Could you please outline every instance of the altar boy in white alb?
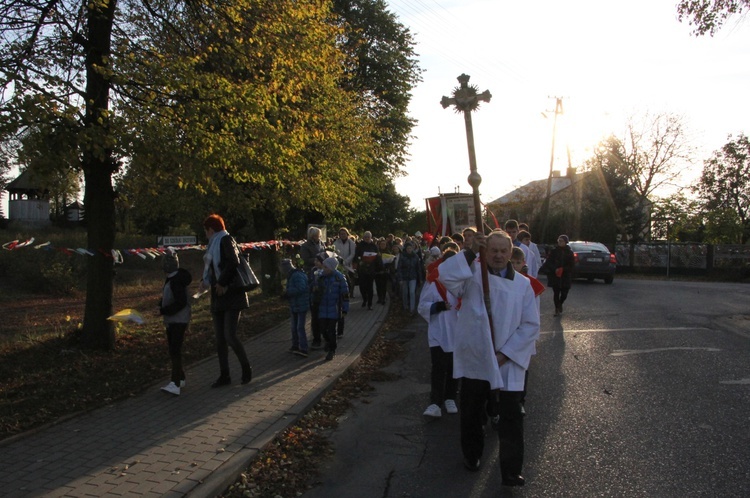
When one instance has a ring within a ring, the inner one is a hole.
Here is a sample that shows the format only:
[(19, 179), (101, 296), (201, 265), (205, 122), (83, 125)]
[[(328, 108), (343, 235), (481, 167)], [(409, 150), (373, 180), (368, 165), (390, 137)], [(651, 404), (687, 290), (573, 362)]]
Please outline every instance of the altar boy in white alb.
[[(470, 247), (440, 265), (438, 278), (452, 294), (463, 299), (458, 316), (454, 339), (454, 377), (461, 379), (460, 403), (461, 429), (461, 444), (466, 468), (473, 471), (479, 469), (484, 443), (483, 425), (487, 419), (488, 400), (492, 414), (498, 415), (499, 457), (503, 486), (522, 486), (525, 479), (521, 476), (524, 449), (523, 434), (523, 418), (520, 401), (525, 375), (539, 335), (540, 320), (533, 290), (528, 279), (515, 272), (510, 262), (512, 242), (508, 234), (496, 229), (488, 235), (476, 234)], [(487, 247), (485, 255), (489, 275), (490, 305), (494, 334), (493, 338), (484, 301), (481, 270), (476, 258), (481, 246)]]

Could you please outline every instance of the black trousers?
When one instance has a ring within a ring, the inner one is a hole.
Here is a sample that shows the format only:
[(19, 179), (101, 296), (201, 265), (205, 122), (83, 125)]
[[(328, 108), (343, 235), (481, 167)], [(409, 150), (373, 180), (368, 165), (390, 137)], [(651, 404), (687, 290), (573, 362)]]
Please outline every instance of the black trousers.
[(390, 278), (389, 274), (383, 273), (381, 274), (376, 274), (374, 278), (377, 298), (377, 303), (385, 303), (386, 299), (387, 292), (387, 288)]
[(432, 366), (431, 371), (431, 403), (439, 406), (447, 399), (456, 400), (458, 380), (453, 378), (453, 353), (444, 351), (440, 346), (430, 347), (431, 361)]
[(168, 349), (172, 367), (171, 374), (171, 381), (179, 387), (181, 381), (185, 379), (181, 354), (181, 350), (188, 325), (187, 323), (171, 323), (166, 325), (166, 332), (168, 344)]
[(310, 309), (311, 321), (311, 330), (313, 337), (313, 342), (317, 343), (321, 343), (321, 331), (320, 320), (318, 314), (319, 309), (317, 305), (311, 305)]
[(360, 274), (358, 277), (358, 283), (363, 300), (363, 304), (370, 307), (372, 306), (373, 296), (373, 289), (374, 275)]
[(237, 357), (242, 368), (243, 375), (247, 375), (250, 367), (247, 355), (243, 345), (237, 334), (238, 325), (241, 314), (241, 310), (228, 310), (226, 311), (212, 313), (213, 324), (216, 337), (216, 342), (217, 352), (220, 368), (220, 375), (223, 377), (229, 377), (228, 347), (231, 347)]
[(460, 396), (461, 444), (464, 457), (468, 460), (473, 461), (482, 457), (484, 445), (484, 432), (483, 427), (488, 415), (498, 415), (499, 462), (502, 475), (521, 475), (524, 454), (523, 421), (520, 401), (521, 391), (491, 391), (489, 382), (476, 379), (462, 378)]
[(337, 347), (337, 340), (336, 327), (338, 322), (338, 318), (320, 318), (319, 320), (322, 331), (323, 337), (326, 342), (326, 350), (335, 352)]
[(568, 293), (570, 288), (563, 288), (556, 285), (553, 289), (553, 294), (554, 304), (556, 308), (559, 308), (564, 302), (567, 298)]

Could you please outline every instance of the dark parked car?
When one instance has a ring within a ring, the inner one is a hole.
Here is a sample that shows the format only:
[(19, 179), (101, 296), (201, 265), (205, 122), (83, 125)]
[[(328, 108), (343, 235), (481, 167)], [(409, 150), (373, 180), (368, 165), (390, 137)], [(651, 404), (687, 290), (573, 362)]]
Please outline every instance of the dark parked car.
[(604, 244), (596, 242), (578, 241), (571, 241), (569, 245), (574, 254), (575, 263), (573, 275), (573, 278), (585, 278), (591, 281), (596, 278), (602, 278), (607, 285), (613, 282), (616, 265), (616, 255), (609, 250)]

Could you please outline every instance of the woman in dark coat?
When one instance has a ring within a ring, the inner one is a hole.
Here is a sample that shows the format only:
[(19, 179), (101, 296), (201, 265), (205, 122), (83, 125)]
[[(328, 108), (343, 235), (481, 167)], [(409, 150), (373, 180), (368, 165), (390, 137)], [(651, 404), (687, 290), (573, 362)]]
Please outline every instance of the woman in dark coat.
[(204, 260), (204, 274), (199, 286), (200, 290), (211, 288), (211, 313), (216, 339), (217, 354), (219, 360), (220, 376), (210, 387), (218, 387), (231, 384), (228, 357), (228, 347), (232, 348), (238, 359), (242, 369), (241, 383), (246, 384), (252, 380), (252, 369), (243, 345), (237, 335), (238, 326), (242, 310), (249, 307), (249, 300), (246, 292), (229, 288), (237, 273), (241, 255), (225, 228), (224, 220), (217, 214), (211, 214), (203, 223), (208, 242)]
[(574, 256), (572, 251), (568, 244), (569, 240), (568, 236), (564, 235), (560, 235), (557, 240), (557, 247), (555, 247), (545, 262), (544, 267), (547, 274), (548, 282), (548, 286), (552, 288), (555, 307), (555, 316), (561, 315), (563, 311), (563, 304), (566, 299), (572, 283), (572, 274), (574, 266)]

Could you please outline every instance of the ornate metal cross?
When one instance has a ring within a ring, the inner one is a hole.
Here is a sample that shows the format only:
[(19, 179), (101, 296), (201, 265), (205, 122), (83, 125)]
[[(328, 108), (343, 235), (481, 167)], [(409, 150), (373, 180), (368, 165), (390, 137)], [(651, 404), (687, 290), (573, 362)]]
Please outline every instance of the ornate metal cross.
[(453, 90), (453, 97), (442, 96), (441, 104), (444, 109), (450, 106), (454, 106), (456, 112), (463, 112), (465, 121), (471, 174), (468, 178), (468, 182), (472, 188), (475, 200), (475, 216), (479, 221), (480, 226), (477, 227), (484, 233), (484, 226), (481, 215), (481, 201), (478, 205), (479, 197), (478, 188), (481, 183), (481, 177), (477, 171), (472, 122), (471, 113), (479, 108), (480, 102), (490, 102), (491, 96), (490, 92), (486, 90), (480, 94), (475, 86), (468, 84), (470, 76), (462, 73), (457, 79), (461, 85)]
[[(485, 234), (479, 191), (479, 186), (481, 182), (481, 177), (477, 171), (471, 113), (479, 108), (480, 102), (489, 102), (492, 94), (487, 90), (479, 94), (477, 87), (468, 84), (470, 76), (462, 73), (457, 79), (461, 85), (453, 90), (453, 97), (442, 96), (441, 103), (444, 109), (450, 106), (455, 106), (455, 111), (464, 113), (470, 165), (470, 174), (468, 178), (468, 182), (472, 188), (475, 216), (478, 231)], [(490, 302), (488, 273), (484, 248), (482, 247), (479, 254), (479, 260), (481, 268), (485, 307), (488, 315), (491, 331), (492, 329), (492, 316)], [(493, 345), (494, 343), (494, 333), (492, 333)]]

